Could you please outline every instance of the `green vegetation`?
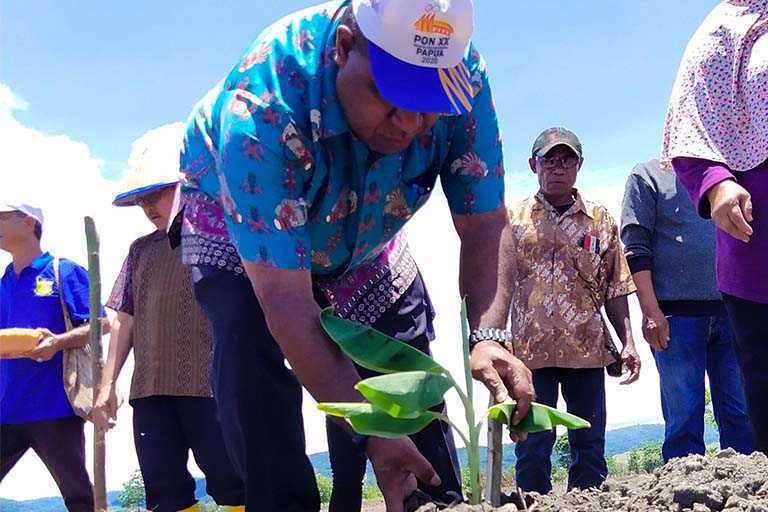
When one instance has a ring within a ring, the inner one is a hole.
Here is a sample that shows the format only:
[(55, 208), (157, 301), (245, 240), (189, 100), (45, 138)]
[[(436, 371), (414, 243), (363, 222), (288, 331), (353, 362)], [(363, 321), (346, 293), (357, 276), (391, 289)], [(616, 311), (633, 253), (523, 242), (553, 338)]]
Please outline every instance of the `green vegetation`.
[(652, 473), (655, 469), (664, 465), (661, 449), (662, 443), (658, 441), (645, 443), (639, 448), (634, 448), (629, 452), (628, 469), (629, 473)]
[(331, 495), (332, 491), (332, 480), (326, 476), (320, 474), (316, 474), (316, 479), (321, 501), (321, 503), (326, 504), (330, 502)]
[(712, 403), (711, 391), (707, 388), (705, 391), (705, 413), (704, 417), (706, 424), (711, 426), (717, 428), (717, 424), (715, 418)]
[(146, 507), (146, 501), (144, 483), (140, 470), (136, 469), (132, 474), (130, 478), (124, 484), (119, 496), (119, 500), (120, 506), (130, 512), (142, 510)]
[(562, 434), (557, 437), (553, 450), (553, 468), (563, 468), (567, 470), (571, 464), (571, 457), (569, 443), (567, 434)]
[(607, 468), (608, 470), (608, 475), (614, 476), (618, 476), (623, 475), (626, 473), (625, 469), (621, 466), (619, 464), (615, 456), (611, 455), (606, 457)]
[[(333, 486), (332, 479), (316, 472), (316, 479), (320, 495), (321, 503), (326, 505), (330, 502)], [(376, 484), (368, 483), (364, 483), (362, 490), (362, 497), (364, 501), (372, 501), (382, 499), (381, 492)]]
[[(484, 418), (476, 419), (473, 404), (473, 386), (469, 362), (469, 342), (466, 306), (463, 302), (461, 311), (465, 385), (463, 389), (448, 371), (427, 355), (408, 345), (367, 326), (336, 317), (330, 307), (321, 313), (321, 324), (332, 340), (358, 365), (385, 374), (361, 381), (354, 387), (369, 401), (365, 403), (320, 403), (317, 408), (331, 415), (345, 418), (357, 433), (394, 439), (419, 432), (435, 419), (449, 424), (462, 439), (467, 449), (470, 502), (477, 505), (481, 499), (479, 440)], [(569, 428), (588, 428), (590, 423), (580, 418), (540, 404), (534, 404), (518, 426), (511, 425), (517, 402), (511, 401), (491, 407), (486, 413), (489, 418), (518, 431), (538, 432), (549, 430), (560, 424)], [(458, 428), (447, 416), (429, 409), (443, 402), (444, 393), (452, 389), (456, 391), (463, 405), (468, 432)]]

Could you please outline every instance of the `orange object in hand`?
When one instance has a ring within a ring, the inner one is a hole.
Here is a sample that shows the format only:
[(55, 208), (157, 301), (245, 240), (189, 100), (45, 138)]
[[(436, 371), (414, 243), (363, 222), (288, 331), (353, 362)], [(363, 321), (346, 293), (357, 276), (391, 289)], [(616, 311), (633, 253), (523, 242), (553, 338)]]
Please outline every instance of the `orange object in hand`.
[(5, 358), (13, 358), (24, 357), (24, 354), (34, 349), (38, 344), (42, 337), (42, 333), (36, 329), (12, 328), (8, 329), (0, 329), (0, 357)]

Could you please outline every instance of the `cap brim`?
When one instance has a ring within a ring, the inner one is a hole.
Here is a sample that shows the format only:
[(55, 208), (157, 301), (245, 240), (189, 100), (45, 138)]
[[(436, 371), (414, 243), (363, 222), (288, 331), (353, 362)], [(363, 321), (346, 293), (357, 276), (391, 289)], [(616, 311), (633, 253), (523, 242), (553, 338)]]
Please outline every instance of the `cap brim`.
[(554, 148), (558, 146), (565, 146), (572, 150), (580, 159), (583, 156), (580, 150), (575, 147), (571, 143), (564, 141), (556, 141), (549, 144), (540, 149), (536, 152), (536, 156), (544, 156), (550, 151)]
[(18, 208), (12, 206), (7, 204), (0, 204), (0, 213), (6, 213), (10, 212), (19, 211)]
[(472, 110), (473, 91), (468, 68), (463, 61), (453, 68), (434, 68), (412, 65), (393, 56), (369, 40), (368, 45), (372, 74), (379, 92), (387, 101), (404, 110), (423, 113), (464, 114)]
[(149, 185), (118, 194), (115, 198), (112, 204), (119, 207), (128, 206), (135, 206), (139, 196), (163, 188), (176, 185), (178, 181), (169, 182)]

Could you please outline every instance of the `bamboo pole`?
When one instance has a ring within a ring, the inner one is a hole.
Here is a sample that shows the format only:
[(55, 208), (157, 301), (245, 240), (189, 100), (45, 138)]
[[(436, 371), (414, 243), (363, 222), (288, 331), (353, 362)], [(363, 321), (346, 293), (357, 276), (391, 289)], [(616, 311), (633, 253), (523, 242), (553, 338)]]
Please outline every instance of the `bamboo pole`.
[[(101, 293), (101, 283), (99, 253), (99, 240), (94, 221), (92, 217), (84, 217), (87, 244), (90, 305), (90, 343), (93, 359), (93, 381), (94, 387), (93, 400), (95, 405), (98, 387), (101, 381), (101, 370), (102, 350), (101, 346), (102, 330), (101, 318), (102, 314)], [(105, 465), (105, 432), (94, 424), (94, 442), (93, 446), (94, 458), (93, 462), (94, 494), (94, 512), (107, 512)]]

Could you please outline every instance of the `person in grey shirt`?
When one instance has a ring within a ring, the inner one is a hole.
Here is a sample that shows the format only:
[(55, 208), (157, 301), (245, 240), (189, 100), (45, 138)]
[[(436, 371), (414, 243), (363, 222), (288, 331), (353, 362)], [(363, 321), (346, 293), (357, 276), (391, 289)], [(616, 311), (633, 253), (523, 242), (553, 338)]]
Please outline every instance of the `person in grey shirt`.
[(665, 420), (665, 439), (662, 451), (664, 460), (704, 452), (705, 373), (709, 379), (714, 416), (720, 433), (720, 448), (731, 447), (743, 453), (751, 453), (755, 447), (747, 415), (742, 379), (732, 344), (733, 335), (715, 279), (715, 226), (710, 222), (700, 218), (674, 173), (662, 170), (657, 159), (636, 166), (629, 175), (626, 185), (621, 218), (621, 236), (643, 314), (643, 333), (652, 350), (659, 374), (663, 416)]

